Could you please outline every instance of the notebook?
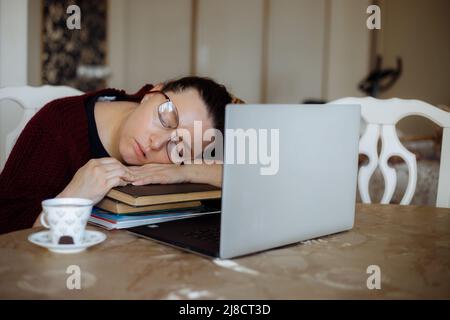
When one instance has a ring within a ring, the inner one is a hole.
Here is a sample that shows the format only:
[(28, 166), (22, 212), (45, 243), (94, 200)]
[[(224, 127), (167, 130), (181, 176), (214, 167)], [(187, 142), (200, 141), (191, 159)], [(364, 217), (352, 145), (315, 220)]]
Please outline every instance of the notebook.
[(172, 203), (155, 205), (143, 206), (131, 206), (116, 200), (105, 197), (103, 200), (96, 204), (96, 207), (116, 214), (129, 214), (134, 213), (155, 211), (173, 209), (191, 208), (201, 206), (201, 201), (191, 201)]
[(130, 185), (119, 187), (115, 187), (108, 192), (107, 197), (111, 198), (132, 206), (143, 206), (181, 202), (221, 198), (221, 189), (208, 184), (197, 184), (185, 183), (183, 184), (154, 184), (139, 186)]
[(89, 219), (89, 223), (102, 227), (108, 230), (117, 229), (122, 229), (145, 225), (147, 225), (169, 221), (194, 217), (202, 215), (221, 212), (219, 210), (204, 206), (199, 206), (201, 207), (183, 210), (171, 210), (148, 213), (125, 215), (120, 215), (114, 214), (96, 207), (93, 208), (91, 215)]

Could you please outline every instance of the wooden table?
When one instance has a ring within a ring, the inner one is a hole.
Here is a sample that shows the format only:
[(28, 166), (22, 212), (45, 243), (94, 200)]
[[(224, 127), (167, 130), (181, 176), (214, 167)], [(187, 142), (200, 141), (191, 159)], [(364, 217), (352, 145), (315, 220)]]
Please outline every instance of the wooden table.
[[(233, 299), (376, 298), (427, 298), (450, 299), (450, 209), (423, 207), (386, 205), (358, 205), (354, 230), (233, 260), (210, 260), (150, 241), (138, 238), (124, 231), (107, 232), (108, 238), (105, 242), (82, 253), (71, 255), (55, 254), (27, 242), (27, 236), (38, 229), (28, 229), (0, 236), (0, 298), (114, 299)], [(81, 289), (68, 290), (66, 286), (66, 269), (71, 265), (79, 265), (81, 272)], [(381, 289), (368, 290), (367, 285), (369, 265), (378, 265), (381, 273)]]

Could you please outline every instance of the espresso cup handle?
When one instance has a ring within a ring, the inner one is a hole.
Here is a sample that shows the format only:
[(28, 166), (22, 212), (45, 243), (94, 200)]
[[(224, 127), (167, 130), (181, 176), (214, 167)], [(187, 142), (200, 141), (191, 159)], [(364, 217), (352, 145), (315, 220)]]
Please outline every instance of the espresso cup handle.
[(45, 214), (42, 213), (40, 217), (40, 221), (43, 226), (47, 228), (50, 228), (50, 226), (45, 220)]

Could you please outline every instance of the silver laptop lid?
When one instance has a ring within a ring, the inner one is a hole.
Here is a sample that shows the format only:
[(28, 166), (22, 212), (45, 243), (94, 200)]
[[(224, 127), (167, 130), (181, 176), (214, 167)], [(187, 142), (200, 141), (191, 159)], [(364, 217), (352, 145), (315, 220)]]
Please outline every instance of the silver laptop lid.
[[(220, 258), (229, 258), (264, 250), (350, 229), (353, 227), (355, 207), (360, 116), (360, 105), (228, 105), (226, 109), (225, 160), (223, 173)], [(246, 145), (245, 164), (238, 164), (238, 140), (242, 138), (242, 133), (247, 136)], [(249, 145), (257, 159), (250, 159), (248, 151)], [(236, 129), (243, 129), (240, 135)], [(279, 137), (277, 142), (277, 129)]]

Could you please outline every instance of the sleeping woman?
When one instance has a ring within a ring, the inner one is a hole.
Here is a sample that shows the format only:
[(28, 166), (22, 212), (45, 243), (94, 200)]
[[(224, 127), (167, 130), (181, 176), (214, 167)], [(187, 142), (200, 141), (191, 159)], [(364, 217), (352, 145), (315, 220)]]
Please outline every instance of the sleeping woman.
[(29, 121), (16, 143), (0, 176), (0, 234), (38, 225), (42, 200), (55, 197), (80, 197), (90, 199), (97, 203), (114, 187), (129, 184), (139, 185), (153, 183), (206, 183), (217, 186), (221, 185), (221, 164), (179, 164), (172, 156), (178, 154), (180, 144), (178, 131), (183, 130), (194, 136), (194, 121), (201, 121), (203, 131), (212, 128), (223, 131), (225, 107), (233, 98), (226, 88), (210, 79), (197, 77), (186, 77), (154, 86), (146, 85), (135, 94), (127, 94), (123, 90), (107, 89), (55, 100), (47, 104)]

